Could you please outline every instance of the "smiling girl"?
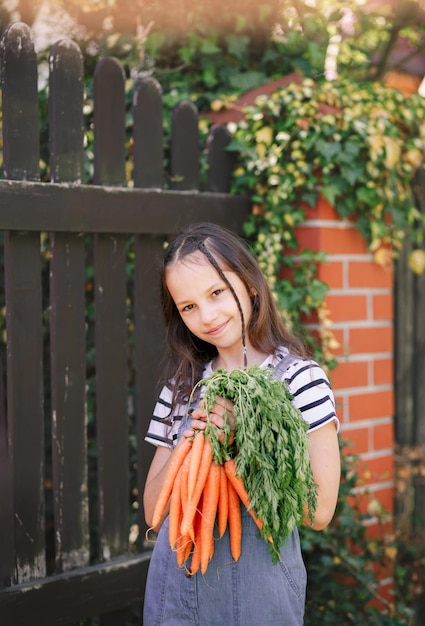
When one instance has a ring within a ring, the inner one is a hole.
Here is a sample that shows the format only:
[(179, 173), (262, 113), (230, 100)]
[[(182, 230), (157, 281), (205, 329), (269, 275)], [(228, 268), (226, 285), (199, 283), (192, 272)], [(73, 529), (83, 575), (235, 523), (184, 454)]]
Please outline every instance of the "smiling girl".
[[(327, 376), (319, 364), (309, 358), (301, 342), (286, 329), (279, 315), (271, 292), (257, 262), (242, 240), (223, 228), (209, 223), (194, 224), (178, 235), (165, 251), (161, 271), (161, 301), (166, 330), (168, 353), (164, 384), (145, 439), (157, 447), (147, 478), (144, 493), (144, 507), (146, 522), (150, 527), (155, 504), (175, 449), (197, 429), (204, 429), (207, 417), (219, 431), (224, 427), (225, 412), (232, 432), (236, 428), (231, 401), (219, 397), (209, 416), (195, 406), (190, 407), (191, 418), (187, 420), (189, 396), (196, 383), (219, 368), (231, 370), (252, 365), (275, 368), (283, 359), (289, 363), (283, 374), (293, 398), (293, 402), (309, 425), (310, 457), (314, 479), (318, 487), (318, 496), (313, 528), (319, 530), (326, 528), (333, 516), (337, 500), (340, 476), (340, 462), (337, 432), (339, 425), (333, 396)], [(205, 626), (302, 626), (304, 613), (306, 577), (297, 528), (293, 531), (281, 550), (279, 564), (272, 564), (267, 544), (257, 533), (257, 527), (245, 509), (242, 513), (242, 552), (238, 561), (234, 562), (231, 556), (227, 532), (215, 545), (214, 554), (206, 572), (188, 576), (186, 570), (177, 566), (175, 555), (168, 544), (168, 516), (157, 527), (158, 535), (150, 562), (144, 602), (144, 626), (176, 626), (190, 624)]]

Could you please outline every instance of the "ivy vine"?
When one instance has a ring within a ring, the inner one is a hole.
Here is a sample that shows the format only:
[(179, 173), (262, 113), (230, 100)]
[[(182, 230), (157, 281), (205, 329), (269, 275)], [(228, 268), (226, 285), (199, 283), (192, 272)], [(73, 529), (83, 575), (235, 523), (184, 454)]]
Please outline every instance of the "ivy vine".
[[(266, 96), (258, 96), (253, 104), (245, 107), (243, 121), (228, 124), (232, 139), (228, 149), (237, 152), (238, 160), (234, 174), (232, 192), (249, 195), (253, 205), (252, 214), (245, 227), (263, 271), (271, 286), (282, 315), (295, 332), (303, 333), (315, 356), (330, 370), (335, 364), (332, 350), (336, 347), (334, 336), (329, 330), (328, 312), (324, 303), (328, 287), (317, 275), (317, 263), (326, 261), (326, 251), (298, 250), (297, 228), (306, 222), (306, 206), (314, 206), (320, 195), (330, 202), (341, 218), (355, 224), (364, 238), (377, 263), (386, 265), (395, 259), (407, 235), (419, 246), (412, 254), (410, 265), (413, 271), (421, 274), (425, 269), (425, 251), (419, 248), (423, 241), (425, 215), (417, 210), (412, 191), (412, 181), (417, 170), (423, 166), (425, 147), (425, 105), (420, 95), (414, 94), (407, 98), (400, 91), (375, 83), (355, 84), (342, 80), (317, 84), (308, 77), (299, 84), (293, 83)], [(306, 316), (318, 319), (318, 336), (301, 323)]]

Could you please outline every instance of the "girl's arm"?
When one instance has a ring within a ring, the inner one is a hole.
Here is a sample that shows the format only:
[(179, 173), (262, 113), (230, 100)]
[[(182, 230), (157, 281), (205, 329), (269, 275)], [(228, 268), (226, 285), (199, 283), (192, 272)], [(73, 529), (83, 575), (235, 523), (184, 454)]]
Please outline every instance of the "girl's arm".
[(339, 448), (337, 432), (334, 421), (309, 433), (310, 441), (310, 456), (314, 479), (318, 487), (317, 507), (312, 527), (307, 514), (305, 520), (305, 524), (311, 527), (315, 530), (323, 530), (331, 521), (335, 511), (339, 490), (341, 469)]

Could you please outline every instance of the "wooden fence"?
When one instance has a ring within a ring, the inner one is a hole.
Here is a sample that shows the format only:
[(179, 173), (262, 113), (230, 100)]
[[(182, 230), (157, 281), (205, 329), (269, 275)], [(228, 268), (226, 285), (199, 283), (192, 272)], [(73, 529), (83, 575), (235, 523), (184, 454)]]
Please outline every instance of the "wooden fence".
[[(394, 379), (396, 404), (395, 411), (396, 468), (398, 475), (396, 494), (396, 512), (399, 529), (406, 535), (419, 536), (425, 541), (425, 273), (417, 275), (409, 268), (409, 256), (415, 247), (409, 239), (405, 244), (396, 265), (395, 278), (395, 316), (395, 366)], [(412, 183), (418, 211), (425, 215), (425, 170), (420, 170)], [(421, 248), (425, 250), (425, 241)]]
[[(163, 334), (158, 306), (156, 260), (170, 234), (193, 221), (214, 221), (239, 233), (249, 211), (248, 200), (227, 194), (232, 166), (225, 148), (229, 138), (224, 127), (214, 127), (209, 138), (207, 190), (200, 192), (200, 161), (197, 111), (190, 102), (182, 102), (173, 110), (170, 152), (170, 178), (176, 181), (171, 189), (164, 190), (162, 93), (158, 84), (150, 77), (138, 80), (133, 93), (133, 189), (126, 182), (124, 73), (120, 63), (110, 57), (100, 60), (94, 76), (94, 185), (84, 185), (83, 66), (79, 46), (66, 39), (51, 48), (49, 63), (49, 140), (51, 183), (40, 183), (37, 61), (29, 28), (19, 23), (9, 26), (1, 43), (4, 176), (0, 183), (0, 212), (5, 282), (0, 294), (0, 309), (6, 311), (2, 360), (4, 385), (0, 389), (0, 619), (2, 626), (75, 624), (92, 616), (100, 616), (101, 625), (126, 624), (126, 607), (141, 604), (150, 551), (142, 539), (136, 548), (129, 543), (129, 531), (137, 500), (133, 493), (141, 493), (153, 450), (143, 441), (160, 378), (160, 362)], [(136, 517), (143, 540), (145, 526), (141, 506)], [(131, 468), (137, 466), (137, 484), (130, 484)]]

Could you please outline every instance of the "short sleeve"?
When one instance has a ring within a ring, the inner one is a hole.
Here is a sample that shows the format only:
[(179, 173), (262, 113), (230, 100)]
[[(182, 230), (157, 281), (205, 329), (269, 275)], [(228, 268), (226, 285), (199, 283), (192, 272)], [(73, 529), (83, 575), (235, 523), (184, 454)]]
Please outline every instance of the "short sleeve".
[(157, 446), (174, 446), (177, 440), (182, 418), (186, 416), (186, 406), (178, 405), (174, 411), (171, 411), (172, 401), (172, 391), (170, 387), (165, 385), (162, 389), (155, 406), (145, 439), (147, 442)]
[(320, 365), (313, 360), (301, 360), (295, 360), (283, 374), (293, 398), (294, 405), (300, 410), (303, 418), (309, 425), (309, 431), (313, 431), (330, 422), (334, 422), (338, 432), (340, 425), (336, 412), (334, 395), (332, 391), (328, 377)]

